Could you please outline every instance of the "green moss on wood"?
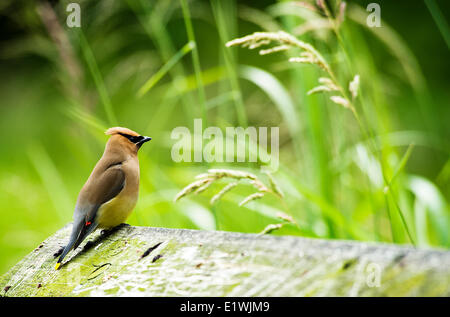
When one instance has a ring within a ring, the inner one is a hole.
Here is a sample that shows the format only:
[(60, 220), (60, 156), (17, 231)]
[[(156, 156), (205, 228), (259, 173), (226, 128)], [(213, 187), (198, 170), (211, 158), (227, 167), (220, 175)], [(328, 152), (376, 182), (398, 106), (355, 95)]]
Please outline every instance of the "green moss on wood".
[[(0, 288), (3, 296), (223, 296), (450, 296), (450, 255), (449, 251), (421, 250), (405, 247), (338, 241), (328, 241), (295, 237), (265, 236), (224, 232), (212, 232), (124, 226), (109, 236), (99, 240), (99, 232), (90, 239), (95, 241), (89, 249), (83, 251), (83, 246), (70, 253), (60, 270), (54, 271), (55, 260), (53, 255), (67, 240), (71, 226), (66, 226), (51, 237), (0, 278)], [(380, 272), (378, 281), (374, 276), (374, 269)], [(148, 255), (142, 256), (149, 249)]]

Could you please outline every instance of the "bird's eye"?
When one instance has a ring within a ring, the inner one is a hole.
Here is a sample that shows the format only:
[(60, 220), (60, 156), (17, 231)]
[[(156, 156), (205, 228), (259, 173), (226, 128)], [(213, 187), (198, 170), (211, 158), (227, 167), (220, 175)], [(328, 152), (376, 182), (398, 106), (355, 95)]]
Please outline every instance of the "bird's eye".
[(133, 143), (137, 143), (143, 139), (145, 137), (141, 136), (131, 136), (127, 134), (125, 134), (119, 133), (123, 136), (126, 137), (129, 141)]
[(132, 142), (135, 143), (137, 143), (143, 139), (143, 137), (141, 136), (132, 136), (128, 139)]

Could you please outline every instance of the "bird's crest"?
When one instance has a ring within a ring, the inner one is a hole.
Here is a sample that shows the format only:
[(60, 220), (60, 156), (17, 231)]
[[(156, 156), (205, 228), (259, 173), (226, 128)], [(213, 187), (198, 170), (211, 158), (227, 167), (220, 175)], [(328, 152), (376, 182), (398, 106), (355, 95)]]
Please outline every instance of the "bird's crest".
[(120, 134), (124, 134), (132, 136), (139, 136), (139, 134), (127, 128), (121, 127), (112, 127), (105, 131), (105, 134), (108, 135)]

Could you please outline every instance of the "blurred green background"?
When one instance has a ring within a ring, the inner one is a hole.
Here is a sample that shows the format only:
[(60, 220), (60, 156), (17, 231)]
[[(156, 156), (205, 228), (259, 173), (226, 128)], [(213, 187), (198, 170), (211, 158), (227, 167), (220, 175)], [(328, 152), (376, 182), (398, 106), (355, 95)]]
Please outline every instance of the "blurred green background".
[[(276, 216), (279, 211), (290, 214), (299, 226), (289, 223), (273, 233), (325, 238), (391, 242), (445, 248), (449, 247), (450, 151), (450, 61), (447, 37), (450, 5), (445, 1), (380, 1), (382, 28), (369, 28), (366, 23), (368, 1), (347, 2), (344, 20), (337, 32), (322, 26), (327, 17), (293, 2), (213, 0), (209, 1), (81, 0), (81, 28), (68, 28), (66, 22), (68, 1), (31, 1), (3, 0), (0, 4), (0, 103), (0, 274), (7, 270), (42, 241), (71, 220), (77, 194), (103, 151), (107, 138), (103, 132), (108, 127), (121, 125), (154, 138), (140, 150), (141, 186), (139, 202), (128, 222), (133, 225), (247, 232), (261, 232), (267, 225), (283, 222)], [(239, 208), (239, 202), (254, 191), (250, 185), (241, 185), (210, 207), (209, 200), (223, 185), (215, 184), (202, 194), (188, 196), (174, 204), (173, 199), (177, 192), (210, 167), (223, 167), (253, 172), (267, 182), (257, 163), (174, 163), (169, 153), (175, 141), (169, 137), (173, 128), (183, 125), (193, 130), (193, 118), (206, 118), (208, 126), (229, 127), (233, 126), (280, 127), (280, 169), (272, 175), (284, 193), (283, 202), (268, 196)], [(369, 136), (363, 134), (350, 111), (330, 101), (327, 94), (306, 95), (324, 73), (317, 66), (287, 63), (288, 56), (297, 56), (295, 51), (260, 56), (256, 50), (225, 46), (226, 41), (258, 31), (284, 30), (313, 45), (327, 59), (344, 88), (356, 73), (361, 79), (361, 97), (356, 105)], [(153, 83), (142, 97), (137, 93), (149, 79)], [(286, 123), (285, 111), (293, 111), (294, 116)], [(337, 12), (335, 1), (328, 1), (332, 13)]]

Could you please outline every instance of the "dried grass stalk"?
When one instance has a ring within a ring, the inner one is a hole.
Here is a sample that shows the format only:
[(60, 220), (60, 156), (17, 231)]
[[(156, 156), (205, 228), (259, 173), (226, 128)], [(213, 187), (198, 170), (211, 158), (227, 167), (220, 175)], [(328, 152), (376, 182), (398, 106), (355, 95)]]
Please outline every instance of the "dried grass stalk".
[(258, 178), (254, 174), (247, 172), (235, 170), (221, 169), (209, 169), (207, 173), (205, 174), (199, 174), (203, 177), (202, 178), (206, 177), (210, 178), (219, 179), (227, 177), (228, 178), (240, 179), (244, 179), (246, 178), (251, 180), (255, 180)]
[(182, 198), (182, 197), (186, 196), (191, 193), (194, 192), (199, 189), (206, 184), (210, 183), (214, 180), (211, 178), (206, 178), (204, 179), (198, 180), (190, 184), (184, 188), (175, 196), (174, 201), (175, 202)]
[(357, 97), (358, 96), (358, 92), (360, 84), (360, 77), (357, 73), (357, 75), (355, 75), (353, 80), (349, 83), (349, 90), (351, 94), (353, 99)]
[(239, 182), (232, 182), (234, 183), (230, 183), (223, 188), (218, 194), (214, 195), (210, 201), (211, 206), (213, 204), (226, 194), (226, 193), (230, 191), (239, 184), (237, 183)]
[(184, 188), (177, 194), (174, 200), (175, 202), (184, 197), (192, 193), (197, 194), (203, 192), (208, 188), (216, 181), (226, 178), (234, 179), (235, 181), (227, 185), (218, 193), (211, 198), (210, 203), (213, 204), (223, 197), (227, 193), (239, 184), (239, 181), (247, 179), (246, 180), (258, 191), (246, 197), (239, 205), (240, 207), (253, 200), (261, 198), (267, 193), (273, 194), (274, 195), (281, 199), (284, 197), (282, 191), (275, 181), (271, 174), (267, 171), (263, 172), (268, 175), (269, 183), (269, 187), (254, 174), (244, 171), (225, 169), (209, 169), (207, 173), (203, 173), (196, 176), (196, 181), (195, 181)]
[(341, 96), (331, 96), (330, 99), (335, 103), (341, 105), (345, 108), (350, 108), (350, 104), (349, 100)]
[(276, 182), (272, 175), (269, 171), (268, 171), (263, 172), (267, 175), (269, 180), (270, 186), (273, 192), (279, 196), (281, 198), (285, 197), (281, 189)]
[(330, 78), (324, 77), (320, 77), (318, 80), (318, 82), (326, 86), (331, 90), (339, 90), (339, 88), (334, 81)]
[(312, 89), (307, 92), (307, 95), (310, 95), (321, 92), (327, 92), (334, 91), (327, 86), (321, 85), (319, 86), (318, 86)]
[[(276, 42), (281, 44), (267, 49), (261, 49), (259, 53), (263, 55), (286, 50), (292, 47), (303, 49), (299, 57), (293, 57), (289, 58), (289, 62), (297, 63), (310, 64), (316, 65), (323, 69), (330, 76), (318, 78), (320, 85), (310, 90), (308, 96), (315, 93), (336, 91), (341, 94), (330, 98), (333, 102), (351, 110), (357, 116), (352, 100), (356, 98), (359, 85), (359, 77), (357, 74), (351, 83), (349, 88), (352, 98), (348, 98), (346, 93), (337, 81), (335, 76), (332, 70), (326, 61), (318, 51), (310, 44), (302, 41), (291, 35), (283, 31), (276, 32), (257, 32), (247, 36), (231, 40), (226, 45), (227, 47), (239, 45), (253, 49)], [(331, 16), (323, 1), (317, 1), (316, 5), (320, 10), (324, 12), (329, 19)], [(343, 15), (345, 10), (345, 4), (340, 6), (339, 18), (336, 21), (338, 22), (343, 19)]]
[(289, 215), (285, 213), (281, 212), (277, 212), (276, 216), (281, 219), (290, 223), (294, 223), (294, 224), (296, 223), (292, 216)]
[(242, 206), (253, 200), (259, 199), (263, 197), (264, 195), (263, 193), (257, 192), (259, 193), (255, 193), (248, 196), (242, 201), (239, 204), (239, 206)]
[[(330, 69), (327, 63), (320, 53), (310, 44), (302, 41), (291, 35), (283, 31), (279, 31), (277, 32), (256, 32), (250, 35), (240, 38), (234, 39), (226, 43), (226, 46), (229, 47), (239, 45), (252, 49), (260, 47), (264, 45), (268, 45), (272, 42), (278, 42), (285, 46), (292, 47), (297, 47), (303, 50), (307, 55), (301, 57), (305, 61), (297, 60), (292, 61), (299, 62), (303, 62), (316, 64), (327, 71)], [(265, 53), (268, 51), (267, 49), (262, 51)]]
[(259, 234), (261, 235), (268, 234), (274, 231), (274, 230), (278, 230), (285, 224), (268, 224)]
[(212, 178), (208, 178), (206, 182), (201, 186), (194, 191), (194, 194), (198, 194), (204, 191), (213, 183), (214, 179)]
[(288, 50), (291, 47), (287, 45), (278, 45), (280, 46), (276, 46), (269, 49), (264, 49), (259, 51), (260, 56), (261, 55), (265, 55), (277, 52)]

